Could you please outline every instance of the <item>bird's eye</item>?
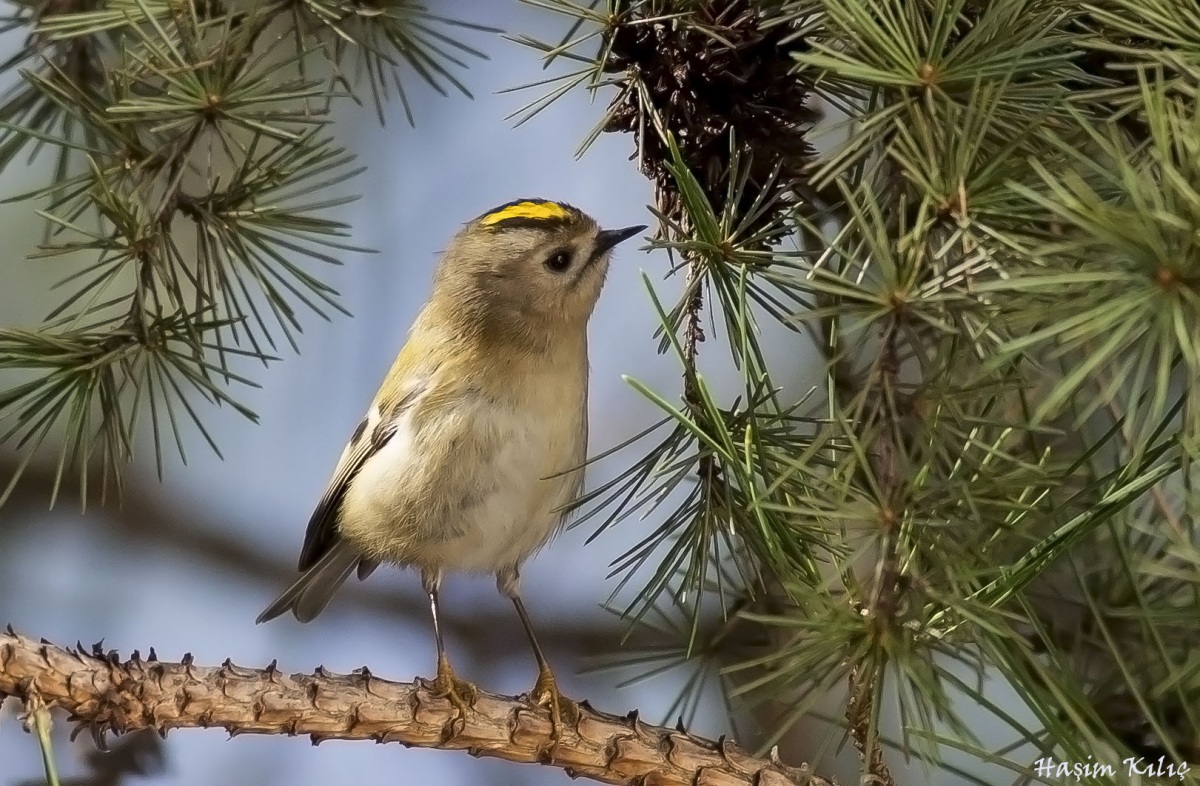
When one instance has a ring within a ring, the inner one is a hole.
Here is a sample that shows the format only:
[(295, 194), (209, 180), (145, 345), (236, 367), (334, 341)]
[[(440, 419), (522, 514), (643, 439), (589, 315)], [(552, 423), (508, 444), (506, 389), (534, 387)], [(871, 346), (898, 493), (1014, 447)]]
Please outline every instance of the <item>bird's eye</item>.
[(545, 262), (545, 266), (554, 273), (563, 273), (571, 266), (571, 257), (569, 253), (564, 251), (559, 251), (549, 256)]

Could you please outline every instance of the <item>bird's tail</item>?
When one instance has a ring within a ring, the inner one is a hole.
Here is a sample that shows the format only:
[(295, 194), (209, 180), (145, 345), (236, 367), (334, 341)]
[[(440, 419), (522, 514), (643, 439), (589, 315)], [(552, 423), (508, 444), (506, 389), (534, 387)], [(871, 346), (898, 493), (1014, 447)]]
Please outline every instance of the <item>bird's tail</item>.
[(306, 623), (315, 618), (326, 606), (336, 590), (343, 584), (359, 564), (363, 557), (343, 542), (335, 544), (317, 563), (307, 570), (257, 617), (256, 624), (268, 621), (290, 610), (298, 621)]

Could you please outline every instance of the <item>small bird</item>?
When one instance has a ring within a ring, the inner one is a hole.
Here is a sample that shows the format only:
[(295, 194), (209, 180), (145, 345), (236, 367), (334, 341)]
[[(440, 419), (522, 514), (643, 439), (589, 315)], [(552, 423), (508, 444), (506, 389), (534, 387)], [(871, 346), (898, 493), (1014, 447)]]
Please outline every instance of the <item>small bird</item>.
[(314, 619), (354, 571), (362, 581), (382, 563), (419, 568), (431, 608), (437, 652), (436, 694), (450, 700), (462, 718), (475, 700), (475, 687), (457, 678), (447, 659), (439, 616), (438, 594), (444, 571), (495, 574), (499, 590), (513, 601), (540, 670), (531, 698), (550, 710), (556, 740), (578, 709), (561, 694), (519, 593), (519, 567), (562, 528), (564, 510), (581, 492), (587, 441), (587, 326), (604, 283), (613, 247), (647, 228), (643, 226), (603, 231), (593, 219), (567, 203), (525, 198), (501, 205), (472, 220), (454, 237), (439, 264), (430, 296), (362, 421), (354, 431), (309, 522), (299, 561), (301, 576), (257, 617), (258, 624), (290, 611), (301, 623)]

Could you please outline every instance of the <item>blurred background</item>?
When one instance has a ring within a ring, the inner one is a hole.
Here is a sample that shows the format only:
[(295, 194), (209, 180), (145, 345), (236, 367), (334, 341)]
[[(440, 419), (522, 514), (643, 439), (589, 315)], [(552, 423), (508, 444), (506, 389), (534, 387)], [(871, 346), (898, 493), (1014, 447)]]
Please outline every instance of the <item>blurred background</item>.
[[(99, 642), (126, 655), (153, 646), (163, 660), (191, 652), (198, 663), (266, 664), (274, 658), (284, 670), (309, 672), (319, 664), (340, 673), (368, 664), (374, 674), (400, 680), (433, 673), (435, 645), (417, 575), (382, 569), (366, 583), (350, 582), (316, 623), (302, 626), (289, 617), (256, 627), (253, 618), (292, 578), (304, 527), (344, 444), (369, 402), (428, 291), (437, 255), (465, 220), (509, 199), (532, 196), (568, 201), (613, 227), (655, 222), (647, 209), (652, 187), (636, 170), (629, 136), (604, 134), (580, 161), (573, 154), (604, 108), (578, 90), (518, 129), (506, 117), (539, 93), (496, 93), (546, 77), (536, 53), (491, 34), (466, 32), (461, 38), (489, 55), (460, 76), (475, 98), (438, 96), (414, 78), (406, 82), (417, 125), (410, 128), (395, 101), (382, 128), (371, 108), (342, 101), (334, 134), (368, 169), (341, 189), (363, 197), (328, 214), (352, 226), (352, 244), (379, 250), (375, 255), (342, 254), (344, 266), (317, 271), (338, 290), (353, 318), (322, 319), (305, 313), (301, 352), (251, 374), (263, 387), (233, 391), (262, 418), (255, 427), (228, 408), (201, 411), (225, 458), (209, 451), (198, 434), (189, 435), (187, 465), (169, 456), (165, 483), (158, 483), (150, 450), (130, 471), (124, 505), (81, 510), (69, 493), (48, 513), (49, 474), (29, 474), (0, 515), (0, 623), (63, 645)], [(86, 735), (70, 745), (62, 715), (56, 716), (56, 756), (63, 778), (95, 775), (141, 751), (150, 781), (165, 784), (331, 784), (352, 773), (359, 782), (534, 784), (564, 783), (563, 772), (444, 752), (336, 742), (313, 748), (305, 738), (227, 738), (220, 731), (176, 731), (163, 743), (160, 769), (152, 740), (130, 741), (124, 753), (98, 759)], [(566, 694), (622, 714), (636, 706), (649, 719), (661, 721), (688, 675), (669, 673), (625, 690), (617, 687), (629, 672), (579, 673), (618, 646), (624, 625), (599, 605), (613, 589), (607, 565), (653, 524), (632, 522), (584, 547), (594, 524), (568, 531), (526, 566), (523, 579), (527, 603)], [(591, 328), (591, 454), (600, 453), (657, 421), (658, 412), (620, 379), (625, 373), (673, 396), (680, 379), (673, 359), (656, 355), (655, 318), (641, 278), (644, 270), (669, 303), (679, 290), (665, 256), (645, 254), (632, 242), (619, 249)], [(488, 690), (514, 694), (530, 689), (536, 672), (518, 621), (490, 578), (450, 577), (442, 590), (449, 651), (457, 672)], [(8, 249), (0, 292), (0, 324), (33, 327), (57, 301), (49, 287), (70, 269), (71, 258), (29, 261), (44, 231), (27, 201), (0, 205), (0, 228)], [(439, 14), (558, 40), (564, 29), (562, 18), (515, 2), (438, 2)], [(44, 774), (36, 739), (19, 731), (15, 701), (0, 708), (0, 784), (40, 783)], [(715, 736), (728, 730), (717, 697), (711, 696), (695, 719), (694, 731)], [(0, 187), (5, 198), (46, 182), (48, 162), (44, 156), (28, 167), (26, 183), (10, 176)], [(625, 467), (633, 454), (605, 459), (590, 472), (591, 486)], [(22, 42), (17, 30), (0, 37), (4, 58)], [(13, 453), (0, 453), (4, 484), (13, 469)]]

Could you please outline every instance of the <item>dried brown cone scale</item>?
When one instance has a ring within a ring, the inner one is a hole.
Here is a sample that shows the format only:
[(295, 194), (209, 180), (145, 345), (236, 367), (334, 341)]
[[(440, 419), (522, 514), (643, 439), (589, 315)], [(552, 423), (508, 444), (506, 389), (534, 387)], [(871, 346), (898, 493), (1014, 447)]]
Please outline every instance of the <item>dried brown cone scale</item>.
[[(785, 197), (806, 181), (804, 169), (815, 154), (806, 136), (820, 114), (806, 105), (809, 93), (806, 83), (795, 74), (793, 54), (807, 47), (786, 24), (767, 25), (764, 16), (749, 1), (682, 3), (666, 0), (641, 4), (613, 19), (606, 35), (610, 53), (604, 67), (622, 88), (611, 106), (606, 131), (633, 132), (643, 173), (655, 183), (658, 206), (667, 217), (685, 223), (674, 180), (666, 166), (671, 160), (668, 143), (655, 128), (671, 128), (685, 163), (701, 184), (710, 203), (719, 214), (728, 195), (731, 150), (736, 149), (741, 167), (749, 167), (748, 186), (739, 193), (735, 216), (742, 218), (765, 187)], [(779, 215), (788, 209), (787, 200), (771, 200), (772, 207), (757, 219), (751, 231), (778, 225)], [(691, 11), (679, 18), (656, 22), (641, 21), (678, 12), (683, 4)], [(784, 234), (781, 228), (763, 240), (765, 244)]]

